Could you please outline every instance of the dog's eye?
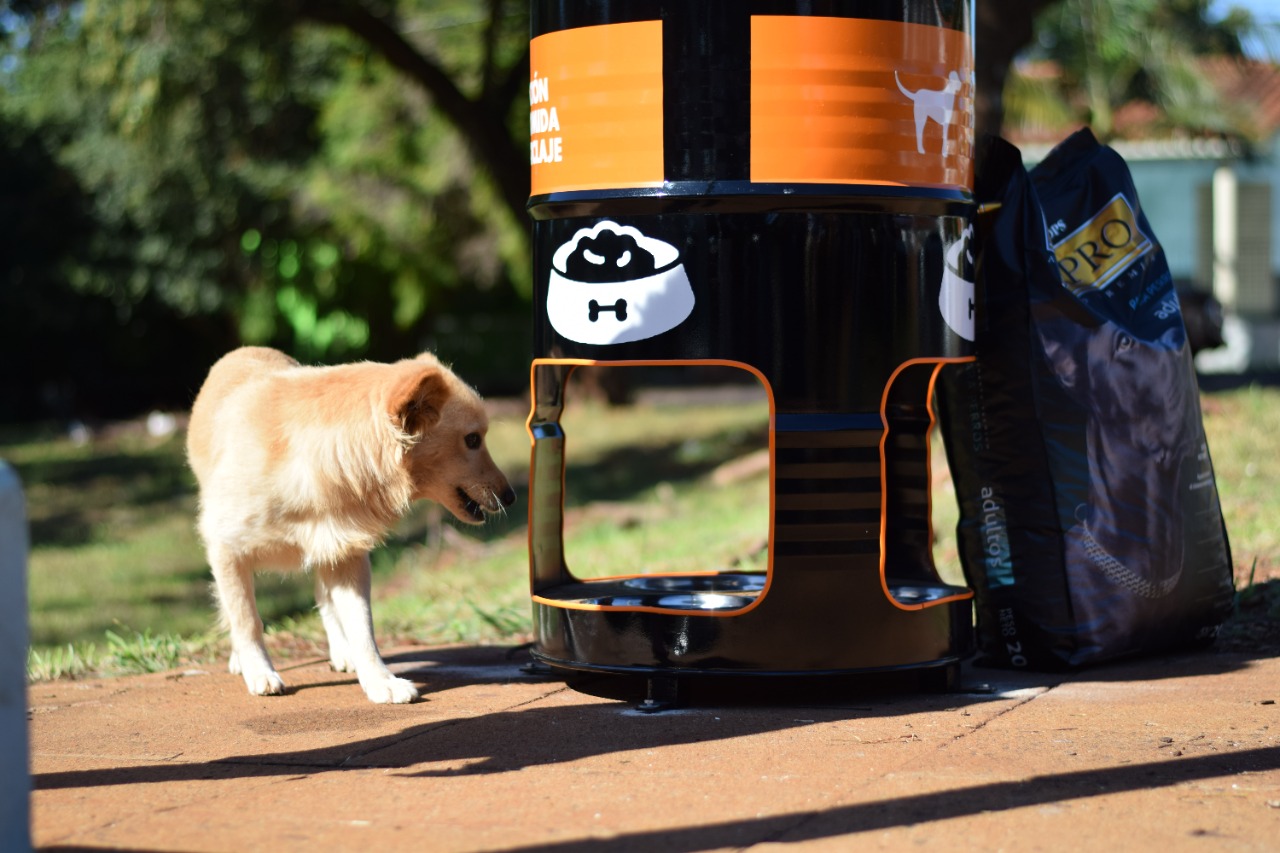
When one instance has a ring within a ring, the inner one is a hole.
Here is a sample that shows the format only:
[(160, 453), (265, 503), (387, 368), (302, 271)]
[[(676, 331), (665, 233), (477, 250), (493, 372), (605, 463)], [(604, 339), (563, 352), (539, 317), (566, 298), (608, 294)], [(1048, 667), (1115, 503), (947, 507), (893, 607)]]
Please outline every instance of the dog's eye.
[(1131, 348), (1134, 344), (1134, 340), (1128, 335), (1123, 334), (1118, 337), (1116, 345), (1116, 350), (1122, 352)]
[(471, 433), (466, 435), (464, 440), (467, 447), (472, 450), (477, 449), (482, 445), (482, 438), (480, 434), (476, 433)]

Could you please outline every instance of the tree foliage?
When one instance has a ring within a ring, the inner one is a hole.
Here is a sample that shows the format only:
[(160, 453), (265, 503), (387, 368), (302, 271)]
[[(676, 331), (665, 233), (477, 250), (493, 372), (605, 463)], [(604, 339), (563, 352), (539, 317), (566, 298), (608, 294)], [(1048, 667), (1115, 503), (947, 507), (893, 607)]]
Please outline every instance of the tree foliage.
[(1211, 0), (1061, 0), (1037, 18), (1036, 37), (1030, 57), (1052, 60), (1060, 73), (1055, 76), (1018, 80), (1018, 86), (1007, 93), (1011, 111), (1019, 121), (1032, 123), (1046, 116), (1067, 117), (1089, 125), (1104, 141), (1117, 135), (1116, 110), (1129, 103), (1144, 102), (1157, 106), (1159, 129), (1173, 134), (1247, 136), (1247, 118), (1223, 103), (1197, 66), (1197, 57), (1207, 55), (1242, 56), (1242, 41), (1254, 27), (1249, 15), (1238, 10), (1218, 20), (1210, 17)]
[[(244, 342), (279, 345), (308, 360), (397, 357), (426, 343), (437, 317), (474, 308), (512, 312), (529, 293), (525, 218), (528, 172), (519, 143), (528, 22), (519, 0), (407, 0), (397, 3), (296, 0), (267, 4), (243, 0), (24, 0), (0, 5), (0, 142), (43, 164), (22, 174), (61, 180), (66, 190), (25, 208), (24, 219), (41, 232), (65, 232), (51, 263), (37, 263), (9, 230), (4, 238), (6, 301), (27, 304), (43, 322), (66, 297), (110, 306), (109, 321), (77, 327), (73, 335), (95, 343), (108, 361), (124, 351), (147, 313), (208, 341), (213, 352)], [(196, 347), (155, 367), (180, 388), (197, 386), (208, 354)], [(116, 415), (108, 395), (99, 394), (80, 376), (70, 404)], [(35, 376), (28, 375), (28, 398), (57, 378)], [(155, 376), (156, 398), (164, 402), (165, 377)]]
[(1004, 97), (1010, 69), (1016, 56), (1031, 43), (1036, 19), (1043, 10), (1052, 6), (1060, 0), (1014, 0), (1010, 2), (996, 2), (992, 0), (976, 2), (974, 27), (976, 44), (980, 46), (975, 51), (976, 96), (975, 101), (975, 128), (980, 133), (999, 135), (1003, 127), (1006, 108)]

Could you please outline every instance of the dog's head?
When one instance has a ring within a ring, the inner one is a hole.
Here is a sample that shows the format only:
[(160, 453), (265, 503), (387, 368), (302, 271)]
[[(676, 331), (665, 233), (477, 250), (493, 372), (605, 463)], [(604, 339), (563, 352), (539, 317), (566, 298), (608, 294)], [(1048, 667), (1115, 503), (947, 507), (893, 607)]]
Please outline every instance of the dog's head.
[(413, 500), (425, 498), (436, 501), (466, 523), (482, 523), (488, 513), (496, 513), (515, 502), (516, 496), (507, 479), (491, 458), (485, 442), (488, 429), (488, 418), (482, 400), (476, 392), (430, 354), (423, 354), (414, 359), (400, 362), (388, 401), (389, 413), (405, 448), (404, 460), (412, 481)]
[(1172, 331), (1155, 340), (1142, 340), (1113, 323), (1081, 324), (1059, 317), (1039, 322), (1044, 352), (1062, 388), (1088, 412), (1095, 424), (1117, 444), (1141, 449), (1154, 459), (1174, 463), (1169, 454), (1184, 450), (1188, 435), (1188, 399), (1190, 387), (1183, 372), (1185, 367), (1181, 336)]

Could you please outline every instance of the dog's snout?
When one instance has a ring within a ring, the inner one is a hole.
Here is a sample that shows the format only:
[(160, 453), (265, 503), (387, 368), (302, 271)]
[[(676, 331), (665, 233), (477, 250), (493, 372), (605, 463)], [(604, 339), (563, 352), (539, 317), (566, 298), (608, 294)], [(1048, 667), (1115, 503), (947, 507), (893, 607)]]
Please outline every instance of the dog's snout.
[(517, 498), (514, 489), (508, 486), (499, 496), (499, 499), (504, 506), (511, 506), (516, 502)]

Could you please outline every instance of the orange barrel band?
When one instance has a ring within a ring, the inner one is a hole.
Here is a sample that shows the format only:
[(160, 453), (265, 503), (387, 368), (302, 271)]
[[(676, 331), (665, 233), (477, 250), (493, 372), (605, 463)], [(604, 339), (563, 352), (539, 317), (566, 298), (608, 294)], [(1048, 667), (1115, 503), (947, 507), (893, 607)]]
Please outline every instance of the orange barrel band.
[[(778, 13), (799, 3), (620, 3), (604, 24), (588, 5), (535, 3), (530, 72), (531, 196), (651, 187), (682, 193), (682, 182), (717, 182), (719, 192), (768, 192), (773, 185), (820, 184), (933, 190), (964, 197), (973, 187), (973, 58), (966, 3), (825, 3), (832, 15)], [(869, 7), (893, 7), (892, 19), (875, 18)]]

